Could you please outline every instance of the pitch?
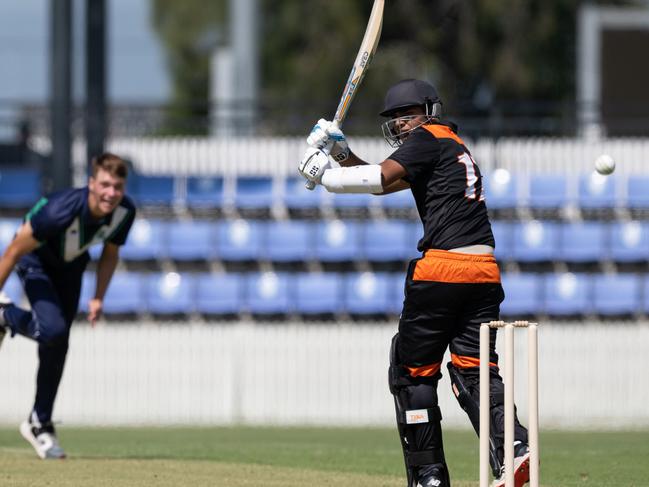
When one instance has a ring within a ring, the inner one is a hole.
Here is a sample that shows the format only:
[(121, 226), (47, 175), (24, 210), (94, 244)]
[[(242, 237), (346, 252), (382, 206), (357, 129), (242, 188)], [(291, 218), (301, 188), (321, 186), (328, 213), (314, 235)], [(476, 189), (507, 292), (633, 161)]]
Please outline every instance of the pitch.
[[(400, 449), (396, 432), (391, 429), (294, 428), (265, 428), (243, 427), (210, 428), (74, 428), (60, 426), (59, 435), (71, 458), (61, 461), (40, 461), (15, 429), (0, 428), (0, 485), (7, 487), (50, 485), (69, 487), (92, 485), (98, 487), (182, 486), (249, 487), (263, 485), (267, 487), (329, 487), (333, 486), (402, 487), (405, 483)], [(649, 431), (633, 432), (545, 432), (541, 431), (541, 485), (545, 487), (608, 487), (612, 485), (623, 487), (648, 486)], [(445, 435), (445, 445), (454, 487), (476, 487), (478, 471), (478, 442), (471, 432), (447, 431)]]

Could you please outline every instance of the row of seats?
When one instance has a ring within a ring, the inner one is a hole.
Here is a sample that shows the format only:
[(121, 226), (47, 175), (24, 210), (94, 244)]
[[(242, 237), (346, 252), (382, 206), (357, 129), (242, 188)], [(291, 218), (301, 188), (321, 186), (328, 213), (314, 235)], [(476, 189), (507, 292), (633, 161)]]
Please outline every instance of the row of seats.
[[(142, 261), (151, 260), (200, 261), (221, 260), (226, 262), (259, 261), (284, 262), (303, 262), (313, 260), (323, 262), (341, 262), (354, 261), (387, 262), (404, 261), (418, 256), (416, 245), (422, 233), (421, 223), (405, 220), (326, 220), (306, 221), (300, 220), (270, 221), (237, 219), (231, 220), (153, 220), (138, 218), (134, 224), (126, 244), (121, 249), (121, 257), (127, 261)], [(609, 222), (587, 221), (573, 223), (533, 220), (524, 222), (494, 221), (492, 226), (496, 241), (496, 257), (503, 261), (588, 263), (606, 260), (616, 262), (640, 262), (649, 260), (649, 223), (644, 221)], [(6, 246), (20, 223), (19, 219), (0, 219), (0, 249)], [(91, 250), (95, 258), (102, 247), (98, 246)]]
[[(352, 315), (395, 315), (400, 313), (403, 300), (404, 277), (403, 273), (218, 273), (142, 273), (121, 271), (115, 274), (104, 303), (106, 314), (140, 314), (169, 315), (198, 313), (206, 315), (239, 315), (246, 312), (255, 315), (284, 315), (288, 314), (315, 315), (346, 313)], [(562, 316), (619, 316), (641, 314), (649, 314), (649, 277), (630, 273), (608, 274), (564, 273), (535, 274), (531, 273), (504, 273), (501, 280), (507, 297), (501, 306), (502, 316), (524, 316), (539, 315)], [(94, 294), (95, 276), (89, 271), (84, 277), (80, 307), (81, 311), (87, 311), (87, 302)], [(22, 298), (22, 290), (16, 276), (12, 275), (6, 286), (6, 292), (18, 303)]]
[[(250, 176), (212, 177), (198, 176), (194, 177), (148, 176), (134, 174), (129, 177), (127, 191), (141, 206), (184, 206), (195, 209), (208, 208), (267, 209), (278, 206), (296, 210), (315, 210), (323, 207), (344, 208), (366, 208), (374, 206), (388, 209), (413, 209), (413, 198), (408, 190), (378, 198), (368, 195), (333, 195), (318, 187), (313, 191), (305, 190), (303, 179), (298, 177), (262, 177)], [(585, 209), (625, 208), (638, 209), (649, 209), (649, 174), (636, 174), (604, 176), (597, 174), (516, 174), (500, 168), (484, 175), (484, 188), (488, 207), (495, 210), (524, 208), (537, 209), (556, 209), (571, 205)], [(8, 169), (0, 171), (0, 207), (23, 207), (31, 205), (40, 195), (39, 174), (33, 169)]]

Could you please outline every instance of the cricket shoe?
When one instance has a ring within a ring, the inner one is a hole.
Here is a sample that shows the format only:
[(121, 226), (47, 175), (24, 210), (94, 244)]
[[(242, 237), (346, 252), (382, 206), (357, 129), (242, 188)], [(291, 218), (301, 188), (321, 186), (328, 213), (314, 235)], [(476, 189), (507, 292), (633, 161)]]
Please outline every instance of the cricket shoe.
[(58, 442), (53, 424), (51, 422), (42, 424), (35, 420), (35, 415), (33, 412), (29, 420), (23, 422), (20, 426), (20, 433), (34, 448), (38, 456), (42, 459), (61, 459), (66, 458), (66, 454)]
[(8, 329), (6, 320), (4, 316), (4, 312), (6, 307), (12, 304), (11, 299), (2, 291), (0, 291), (0, 348), (2, 345), (2, 343), (7, 333)]
[(420, 479), (417, 484), (417, 487), (450, 487), (446, 466), (440, 463), (428, 466), (421, 469), (419, 473)]
[[(515, 446), (514, 469), (514, 483), (515, 487), (521, 487), (529, 481), (530, 477), (530, 454), (528, 446), (523, 443), (517, 443)], [(501, 468), (499, 477), (492, 482), (491, 487), (504, 487), (506, 478), (504, 464)]]

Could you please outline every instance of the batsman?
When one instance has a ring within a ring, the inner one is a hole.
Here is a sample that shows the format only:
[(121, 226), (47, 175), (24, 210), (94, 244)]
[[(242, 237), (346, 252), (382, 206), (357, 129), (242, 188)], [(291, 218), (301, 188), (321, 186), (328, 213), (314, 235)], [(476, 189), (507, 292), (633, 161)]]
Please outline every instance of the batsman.
[[(499, 310), (504, 294), (494, 253), (495, 242), (487, 212), (480, 170), (454, 124), (442, 119), (442, 103), (434, 86), (423, 80), (407, 79), (397, 83), (386, 92), (384, 110), (379, 114), (387, 119), (382, 125), (383, 135), (395, 151), (380, 164), (368, 164), (352, 152), (338, 124), (320, 119), (307, 138), (308, 148), (298, 170), (308, 180), (334, 193), (367, 193), (382, 195), (404, 190), (411, 190), (423, 227), (423, 235), (417, 246), (422, 255), (409, 263), (405, 284), (405, 297), (397, 332), (392, 341), (389, 372), (389, 386), (395, 402), (397, 426), (403, 450), (409, 487), (449, 487), (450, 479), (443, 448), (441, 423), (442, 415), (438, 405), (437, 386), (446, 349), (450, 348), (451, 359), (447, 366), (454, 395), (469, 417), (475, 430), (479, 433), (479, 329), (481, 323), (499, 319)], [(494, 478), (493, 487), (504, 487), (504, 387), (499, 372), (496, 349), (496, 329), (490, 329), (490, 408), (491, 420), (490, 443), (490, 462)], [(515, 485), (519, 487), (529, 481), (529, 455), (526, 429), (515, 419)], [(333, 167), (331, 160), (337, 162), (341, 167)]]

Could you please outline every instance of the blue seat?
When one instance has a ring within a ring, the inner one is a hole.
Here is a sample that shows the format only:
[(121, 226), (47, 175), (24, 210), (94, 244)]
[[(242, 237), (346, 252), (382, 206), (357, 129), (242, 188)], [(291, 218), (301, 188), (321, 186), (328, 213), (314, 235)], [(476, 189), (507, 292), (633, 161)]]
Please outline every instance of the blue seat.
[(252, 261), (257, 260), (262, 256), (264, 226), (260, 221), (250, 220), (236, 219), (238, 220), (226, 220), (217, 222), (217, 257), (225, 261)]
[(371, 220), (362, 224), (362, 256), (367, 260), (373, 262), (380, 262), (401, 261), (416, 257), (416, 243), (412, 237), (412, 230), (411, 223), (406, 221), (392, 220)]
[(244, 302), (245, 280), (241, 274), (235, 273), (223, 274), (209, 273), (200, 273), (195, 276), (196, 287), (195, 306), (196, 311), (203, 314), (212, 315), (230, 315), (240, 313), (244, 307)]
[(640, 311), (641, 305), (641, 282), (639, 277), (634, 274), (617, 274), (613, 275), (597, 275), (593, 276), (593, 307), (595, 312), (600, 315), (630, 315)]
[(541, 210), (556, 210), (564, 207), (568, 202), (568, 180), (567, 176), (558, 174), (535, 174), (530, 176), (529, 185), (529, 189), (527, 197), (527, 206), (532, 209)]
[(4, 218), (0, 218), (0, 252), (4, 252), (6, 248), (13, 239), (17, 230), (22, 224), (22, 220), (18, 218), (6, 218), (2, 217)]
[(191, 274), (181, 274), (174, 272), (156, 273), (145, 277), (144, 287), (145, 291), (145, 301), (147, 310), (152, 314), (161, 315), (184, 314), (193, 312), (195, 283)]
[(521, 223), (515, 223), (513, 229), (512, 255), (514, 260), (527, 263), (534, 262), (550, 262), (555, 258), (558, 247), (558, 229), (556, 223), (533, 220), (532, 221)]
[(360, 224), (354, 221), (332, 220), (330, 221), (322, 221), (316, 224), (316, 235), (314, 251), (316, 259), (325, 262), (343, 262), (356, 260), (361, 253), (361, 245)]
[(128, 261), (151, 260), (160, 259), (166, 255), (166, 241), (167, 235), (166, 228), (162, 221), (158, 220), (151, 220), (143, 218), (136, 218), (130, 231), (125, 244), (120, 249), (120, 257)]
[(273, 179), (269, 177), (248, 177), (240, 176), (236, 178), (234, 198), (234, 206), (240, 209), (264, 209), (271, 208), (275, 201)]
[(616, 262), (640, 262), (649, 260), (649, 224), (645, 222), (631, 221), (627, 222), (615, 222), (610, 225), (610, 234), (609, 257)]
[(25, 208), (34, 204), (41, 194), (40, 185), (40, 175), (39, 171), (35, 169), (8, 168), (0, 170), (0, 206), (7, 208)]
[(495, 245), (496, 245), (494, 253), (497, 260), (512, 260), (513, 236), (513, 227), (512, 223), (500, 221), (491, 221), (491, 226), (495, 241)]
[(616, 192), (617, 182), (615, 176), (609, 176), (601, 175), (594, 171), (592, 174), (581, 175), (579, 179), (578, 198), (578, 206), (583, 209), (613, 209), (617, 204), (617, 196)]
[(337, 209), (347, 209), (351, 208), (366, 209), (379, 203), (375, 201), (378, 197), (374, 195), (365, 193), (351, 193), (343, 194), (329, 193), (325, 191), (322, 195), (322, 202), (323, 206), (328, 206)]
[(391, 298), (392, 291), (391, 282), (388, 274), (380, 273), (365, 272), (348, 274), (344, 277), (344, 307), (348, 313), (353, 315), (376, 314), (389, 314), (394, 312), (394, 304)]
[(312, 255), (312, 239), (315, 229), (313, 223), (293, 220), (287, 221), (272, 221), (267, 224), (267, 236), (265, 253), (269, 260), (275, 262), (302, 262), (311, 259)]
[(7, 279), (2, 290), (2, 291), (6, 293), (13, 303), (18, 305), (23, 299), (24, 295), (24, 291), (21, 282), (19, 278), (16, 274), (12, 272)]
[(186, 203), (188, 207), (193, 209), (206, 208), (221, 208), (224, 204), (224, 181), (223, 177), (188, 177), (186, 181)]
[(403, 308), (403, 304), (405, 297), (405, 274), (401, 273), (390, 273), (388, 277), (390, 289), (388, 296), (389, 296), (390, 311), (394, 314), (400, 314)]
[(294, 298), (289, 293), (289, 278), (287, 274), (283, 273), (266, 272), (264, 273), (251, 273), (246, 275), (245, 280), (245, 308), (251, 313), (257, 315), (287, 314), (293, 311)]
[(305, 188), (305, 179), (296, 177), (285, 178), (282, 194), (284, 205), (290, 210), (304, 211), (305, 210), (316, 210), (321, 207), (323, 195), (326, 191), (321, 185), (317, 185), (312, 191)]
[(557, 259), (565, 262), (576, 263), (597, 262), (603, 260), (607, 254), (606, 227), (604, 223), (591, 221), (591, 222), (566, 223), (560, 224), (560, 229), (559, 246), (557, 255)]
[(542, 281), (538, 274), (528, 273), (515, 274), (507, 273), (502, 274), (502, 283), (505, 293), (505, 298), (500, 307), (501, 314), (513, 316), (532, 315), (542, 312), (541, 292), (542, 286)]
[(104, 302), (104, 312), (108, 314), (122, 314), (139, 313), (143, 311), (143, 279), (142, 274), (134, 272), (116, 272), (111, 280)]
[(335, 314), (343, 311), (344, 307), (342, 296), (342, 279), (340, 275), (336, 273), (301, 273), (296, 275), (295, 280), (295, 311), (300, 314), (306, 315), (327, 314)]
[(172, 221), (167, 223), (167, 254), (169, 258), (179, 261), (190, 261), (209, 260), (214, 257), (216, 245), (215, 243), (216, 237), (215, 225), (211, 222), (200, 220), (192, 221)]
[(626, 182), (626, 192), (627, 206), (632, 209), (649, 209), (649, 191), (646, 189), (649, 188), (649, 175), (641, 174), (628, 174)]
[(592, 286), (589, 276), (585, 274), (560, 273), (545, 275), (544, 282), (544, 308), (546, 313), (553, 316), (564, 316), (586, 314), (592, 310), (591, 290)]
[(127, 187), (127, 193), (140, 205), (148, 205), (153, 206), (157, 205), (164, 206), (171, 206), (174, 202), (176, 198), (175, 189), (175, 179), (171, 176), (154, 176), (132, 175), (128, 178)]
[(519, 195), (520, 187), (520, 176), (512, 173), (504, 169), (497, 169), (492, 172), (484, 174), (482, 179), (484, 190), (486, 204), (489, 209), (498, 210), (508, 209), (511, 210), (519, 206), (520, 199)]
[(379, 205), (387, 210), (406, 210), (415, 209), (415, 201), (411, 191), (409, 189), (396, 192), (385, 195), (378, 196), (377, 200)]

